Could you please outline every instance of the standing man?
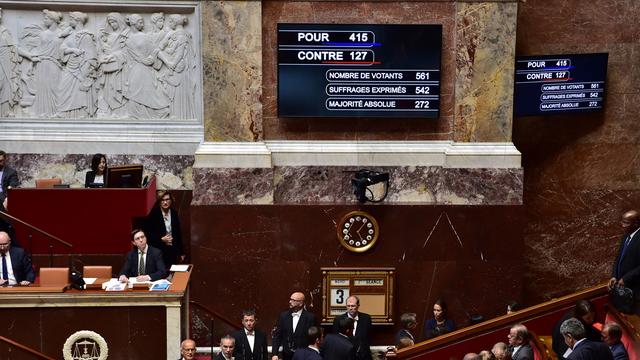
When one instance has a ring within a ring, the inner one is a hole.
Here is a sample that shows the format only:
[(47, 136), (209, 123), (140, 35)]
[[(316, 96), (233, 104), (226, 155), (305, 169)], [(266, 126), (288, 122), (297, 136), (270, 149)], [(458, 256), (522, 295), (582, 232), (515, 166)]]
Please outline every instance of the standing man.
[(577, 318), (571, 318), (566, 320), (561, 324), (560, 331), (567, 345), (572, 350), (566, 357), (567, 360), (613, 360), (612, 354), (608, 346), (601, 342), (597, 342), (586, 339), (586, 332), (582, 323)]
[(226, 335), (221, 338), (220, 345), (221, 350), (215, 358), (215, 360), (233, 360), (233, 354), (235, 346), (235, 340), (231, 335)]
[(607, 322), (604, 326), (601, 332), (602, 338), (604, 342), (608, 345), (612, 353), (614, 360), (629, 360), (628, 354), (625, 348), (623, 343), (621, 342), (622, 332), (621, 326), (614, 322)]
[(255, 327), (256, 325), (257, 319), (255, 310), (249, 309), (242, 312), (242, 324), (243, 328), (233, 333), (232, 336), (235, 340), (235, 348), (233, 354), (235, 360), (267, 360), (268, 356), (266, 334)]
[(337, 332), (327, 335), (322, 343), (320, 350), (320, 354), (324, 360), (356, 360), (356, 349), (352, 342), (349, 338), (349, 334), (353, 331), (354, 321), (351, 317), (342, 317), (338, 320), (337, 327)]
[(528, 330), (523, 324), (517, 324), (511, 327), (509, 335), (508, 334), (509, 347), (511, 354), (512, 360), (534, 360), (534, 356), (533, 351), (529, 343), (529, 335)]
[(131, 234), (133, 248), (126, 256), (125, 264), (120, 272), (119, 281), (123, 282), (127, 282), (129, 277), (135, 277), (137, 282), (151, 281), (155, 281), (165, 277), (165, 273), (166, 269), (163, 260), (161, 251), (148, 245), (145, 233), (139, 229), (134, 229)]
[(189, 339), (185, 339), (181, 344), (181, 358), (178, 360), (193, 360), (195, 359), (196, 351), (196, 345), (194, 340)]
[(307, 343), (309, 343), (308, 347), (304, 348), (298, 348), (294, 353), (293, 360), (322, 360), (319, 349), (321, 341), (321, 333), (319, 328), (315, 326), (311, 326), (308, 331)]
[(19, 182), (16, 170), (6, 165), (6, 160), (7, 156), (6, 151), (0, 150), (0, 210), (5, 212), (7, 205), (7, 193), (8, 189), (14, 188), (19, 186)]
[(272, 360), (278, 360), (279, 349), (282, 345), (282, 358), (285, 360), (291, 360), (296, 349), (307, 346), (308, 329), (316, 324), (315, 314), (309, 312), (304, 309), (305, 295), (300, 292), (295, 292), (290, 296), (289, 303), (289, 310), (285, 311), (281, 313), (277, 322), (272, 341)]
[(11, 246), (11, 239), (6, 231), (0, 231), (0, 286), (17, 285), (27, 286), (34, 282), (35, 278), (35, 274), (32, 265), (31, 259), (22, 248)]
[(350, 338), (352, 341), (356, 350), (356, 358), (359, 360), (371, 360), (372, 358), (370, 347), (370, 332), (372, 324), (370, 315), (357, 311), (359, 310), (360, 302), (358, 297), (354, 295), (347, 298), (346, 303), (347, 312), (335, 318), (333, 324), (333, 332), (338, 334), (339, 328), (338, 324), (340, 319), (349, 318), (353, 319), (354, 323), (354, 328)]
[(613, 268), (613, 276), (609, 282), (609, 289), (615, 285), (622, 286), (629, 288), (633, 291), (635, 301), (633, 311), (637, 314), (639, 309), (638, 302), (640, 298), (640, 232), (637, 231), (640, 229), (640, 214), (635, 210), (629, 210), (622, 215), (621, 223), (624, 233)]

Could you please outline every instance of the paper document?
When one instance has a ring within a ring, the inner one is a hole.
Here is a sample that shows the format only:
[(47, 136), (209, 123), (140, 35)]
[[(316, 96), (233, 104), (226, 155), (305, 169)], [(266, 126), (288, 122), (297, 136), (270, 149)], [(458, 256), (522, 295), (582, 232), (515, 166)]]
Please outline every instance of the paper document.
[(90, 284), (88, 285), (94, 284), (97, 279), (98, 278), (94, 278), (84, 277), (83, 279), (85, 283), (86, 284)]
[(175, 264), (171, 266), (170, 271), (173, 272), (187, 272), (189, 268), (189, 265), (179, 265)]

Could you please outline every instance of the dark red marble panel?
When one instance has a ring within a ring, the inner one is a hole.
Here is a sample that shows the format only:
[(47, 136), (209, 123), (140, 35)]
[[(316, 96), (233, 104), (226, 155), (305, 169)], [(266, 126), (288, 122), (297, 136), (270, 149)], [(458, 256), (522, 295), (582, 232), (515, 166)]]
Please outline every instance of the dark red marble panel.
[(62, 358), (62, 349), (66, 339), (74, 333), (81, 330), (88, 330), (96, 332), (104, 338), (109, 348), (109, 359), (166, 359), (166, 346), (164, 341), (157, 340), (166, 338), (165, 313), (165, 307), (138, 307), (134, 308), (118, 307), (75, 308), (63, 307), (57, 308), (34, 308), (0, 309), (0, 316), (3, 320), (4, 326), (0, 328), (0, 334), (54, 358)]
[[(449, 301), (452, 317), (460, 324), (465, 326), (469, 315), (479, 313), (489, 318), (503, 313), (507, 300), (514, 298), (520, 300), (523, 266), (522, 215), (520, 206), (385, 206), (241, 206), (196, 206), (192, 208), (192, 254), (196, 267), (192, 276), (191, 298), (232, 319), (237, 319), (242, 308), (256, 307), (262, 328), (268, 331), (273, 327), (280, 311), (286, 309), (289, 294), (296, 289), (304, 291), (318, 317), (321, 312), (321, 267), (395, 267), (397, 272), (395, 307), (396, 318), (404, 311), (418, 312), (421, 326), (430, 313), (430, 306), (440, 296)], [(380, 241), (367, 253), (356, 254), (345, 251), (336, 238), (336, 224), (344, 214), (357, 208), (371, 213), (381, 225)], [(376, 328), (374, 339), (375, 344), (391, 344), (397, 326)], [(208, 333), (198, 333), (198, 337), (207, 343)]]
[(638, 119), (640, 89), (640, 54), (637, 47), (640, 31), (640, 2), (627, 0), (594, 0), (587, 7), (583, 1), (573, 0), (552, 3), (542, 0), (518, 2), (517, 55), (605, 52), (609, 53), (605, 112), (594, 114), (515, 118), (513, 136), (514, 142), (521, 152), (525, 171), (524, 194), (526, 220), (525, 235), (525, 297), (529, 303), (539, 302), (605, 281), (610, 275), (611, 268), (622, 231), (618, 225), (621, 213), (640, 204), (639, 169), (637, 155), (640, 148), (640, 127)]

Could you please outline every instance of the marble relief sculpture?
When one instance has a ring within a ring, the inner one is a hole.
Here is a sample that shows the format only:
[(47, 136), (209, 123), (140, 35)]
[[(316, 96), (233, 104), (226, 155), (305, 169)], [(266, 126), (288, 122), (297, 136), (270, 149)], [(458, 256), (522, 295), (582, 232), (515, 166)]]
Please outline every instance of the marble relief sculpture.
[(97, 96), (93, 85), (97, 76), (97, 50), (95, 44), (95, 35), (83, 28), (87, 20), (87, 14), (80, 12), (70, 12), (69, 17), (70, 28), (61, 46), (63, 70), (59, 84), (57, 105), (59, 114), (63, 117), (74, 118), (84, 118), (93, 116), (97, 109)]
[(103, 19), (76, 11), (65, 13), (47, 10), (42, 10), (42, 22), (23, 25), (17, 39), (2, 24), (2, 13), (0, 8), (0, 117), (71, 118), (196, 119), (198, 73), (196, 53), (192, 34), (185, 29), (187, 17), (183, 15), (156, 13), (149, 15), (149, 30), (145, 25), (145, 18), (140, 14), (123, 15), (117, 12), (108, 13)]
[(12, 35), (2, 24), (2, 10), (0, 7), (0, 117), (7, 117), (13, 115), (14, 106), (18, 104), (20, 96), (19, 85), (19, 58), (17, 48)]

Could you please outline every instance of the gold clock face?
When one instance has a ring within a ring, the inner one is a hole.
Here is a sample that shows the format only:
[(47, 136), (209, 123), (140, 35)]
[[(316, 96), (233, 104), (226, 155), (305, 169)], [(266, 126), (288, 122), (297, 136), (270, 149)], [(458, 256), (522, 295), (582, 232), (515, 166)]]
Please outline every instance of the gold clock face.
[(355, 252), (364, 252), (370, 249), (376, 241), (379, 235), (379, 227), (377, 222), (373, 216), (363, 211), (353, 211), (343, 216), (338, 224), (337, 229), (337, 236), (343, 246), (350, 251)]

